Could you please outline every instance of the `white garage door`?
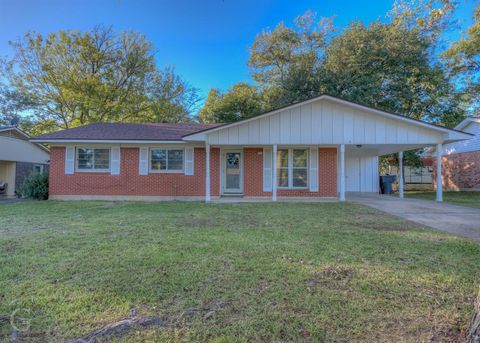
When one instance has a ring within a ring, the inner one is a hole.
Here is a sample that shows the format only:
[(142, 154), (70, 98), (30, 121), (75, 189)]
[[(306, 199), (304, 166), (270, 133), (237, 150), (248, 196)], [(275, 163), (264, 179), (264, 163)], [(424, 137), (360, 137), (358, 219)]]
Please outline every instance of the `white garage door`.
[(378, 192), (378, 157), (346, 157), (345, 162), (346, 190), (348, 192)]

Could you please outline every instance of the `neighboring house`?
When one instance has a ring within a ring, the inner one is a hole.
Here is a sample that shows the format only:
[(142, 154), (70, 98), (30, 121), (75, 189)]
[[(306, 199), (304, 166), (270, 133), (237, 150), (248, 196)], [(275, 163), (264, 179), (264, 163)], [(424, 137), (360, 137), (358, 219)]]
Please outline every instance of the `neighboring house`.
[(472, 139), (466, 141), (462, 141), (446, 144), (443, 149), (443, 153), (442, 166), (444, 171), (443, 176), (443, 185), (446, 189), (453, 190), (476, 190), (480, 191), (480, 117), (472, 117), (464, 120), (454, 128), (475, 135)]
[(32, 172), (48, 172), (49, 150), (40, 144), (29, 142), (30, 136), (21, 130), (14, 126), (0, 126), (0, 182), (7, 182), (6, 196), (15, 196), (15, 192), (23, 182), (25, 178), (29, 176)]
[(433, 125), (326, 95), (318, 97), (266, 113), (250, 119), (226, 125), (180, 124), (93, 124), (36, 137), (31, 141), (51, 144), (50, 187), (50, 199), (116, 199), (120, 200), (203, 199), (209, 201), (212, 197), (229, 196), (243, 196), (249, 198), (263, 198), (275, 200), (279, 197), (345, 198), (345, 192), (378, 192), (378, 156), (418, 148), (469, 139), (469, 134)]

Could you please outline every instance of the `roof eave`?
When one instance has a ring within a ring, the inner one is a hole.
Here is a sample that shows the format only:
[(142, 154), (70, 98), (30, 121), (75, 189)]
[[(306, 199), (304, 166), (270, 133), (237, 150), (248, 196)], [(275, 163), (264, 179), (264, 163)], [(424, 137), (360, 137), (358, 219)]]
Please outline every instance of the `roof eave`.
[[(456, 130), (439, 126), (419, 120), (411, 118), (398, 114), (384, 111), (343, 99), (329, 95), (324, 94), (301, 102), (295, 103), (291, 105), (285, 106), (257, 116), (240, 121), (215, 127), (211, 129), (203, 130), (205, 131), (190, 134), (183, 136), (183, 140), (194, 141), (203, 141), (206, 139), (205, 135), (214, 132), (249, 122), (263, 117), (267, 117), (288, 109), (298, 106), (300, 106), (323, 99), (360, 109), (389, 118), (406, 122), (429, 129), (445, 133), (456, 132), (470, 135)], [(467, 137), (462, 139), (468, 139)]]
[(188, 143), (182, 140), (146, 140), (124, 139), (113, 139), (109, 140), (105, 139), (50, 139), (46, 138), (42, 139), (41, 138), (37, 139), (33, 138), (34, 139), (30, 139), (30, 142), (37, 143), (64, 143), (68, 144), (73, 143), (78, 143), (107, 144), (167, 144), (183, 144)]

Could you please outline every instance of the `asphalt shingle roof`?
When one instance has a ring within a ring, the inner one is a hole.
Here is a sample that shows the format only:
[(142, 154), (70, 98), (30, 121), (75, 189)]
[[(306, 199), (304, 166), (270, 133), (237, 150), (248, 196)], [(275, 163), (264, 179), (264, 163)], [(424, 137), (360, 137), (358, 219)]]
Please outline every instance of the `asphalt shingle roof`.
[(141, 140), (164, 141), (172, 141), (181, 140), (183, 136), (198, 132), (218, 126), (219, 124), (174, 123), (145, 123), (140, 124), (136, 123), (96, 123), (33, 137), (33, 139), (52, 140)]

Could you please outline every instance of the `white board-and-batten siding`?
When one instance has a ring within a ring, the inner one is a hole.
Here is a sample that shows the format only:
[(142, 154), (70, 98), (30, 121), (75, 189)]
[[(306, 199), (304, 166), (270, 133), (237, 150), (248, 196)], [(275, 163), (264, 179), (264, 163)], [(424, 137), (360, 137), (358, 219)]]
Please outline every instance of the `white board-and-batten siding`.
[(370, 113), (364, 110), (344, 106), (324, 100), (314, 102), (284, 110), (227, 128), (212, 132), (206, 135), (209, 143), (215, 145), (256, 145), (279, 144), (313, 145), (320, 144), (326, 145), (347, 144), (435, 144), (443, 139), (442, 133), (433, 131), (427, 128)]
[(358, 157), (352, 156), (346, 158), (345, 163), (346, 192), (371, 192), (375, 193), (378, 192), (379, 185), (379, 181), (378, 177), (379, 173), (378, 166), (378, 157)]

